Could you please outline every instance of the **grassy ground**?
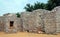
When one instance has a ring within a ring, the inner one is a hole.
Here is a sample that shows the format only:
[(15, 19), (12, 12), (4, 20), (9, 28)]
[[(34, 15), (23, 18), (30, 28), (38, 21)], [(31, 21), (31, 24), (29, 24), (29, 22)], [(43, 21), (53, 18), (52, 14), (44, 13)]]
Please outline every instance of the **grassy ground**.
[(7, 34), (3, 32), (0, 32), (0, 37), (60, 37), (60, 34), (56, 35), (44, 34), (39, 34), (33, 33), (21, 32), (11, 34)]

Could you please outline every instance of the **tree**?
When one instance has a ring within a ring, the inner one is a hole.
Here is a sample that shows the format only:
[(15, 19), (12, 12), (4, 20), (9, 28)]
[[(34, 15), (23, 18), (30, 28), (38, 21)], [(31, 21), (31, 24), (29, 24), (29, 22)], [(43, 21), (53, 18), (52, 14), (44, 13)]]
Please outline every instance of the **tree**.
[(46, 5), (46, 9), (48, 10), (52, 10), (54, 7), (59, 6), (60, 6), (60, 0), (49, 0), (47, 4)]
[(18, 13), (16, 13), (17, 17), (20, 18), (20, 14)]
[(35, 5), (27, 4), (26, 7), (24, 7), (25, 10), (30, 12), (37, 9), (44, 9), (45, 7), (44, 8), (45, 4), (43, 3), (38, 2), (36, 3), (33, 4)]
[(33, 3), (35, 4), (33, 5), (30, 4), (26, 5), (25, 10), (28, 11), (32, 11), (37, 9), (41, 9), (52, 10), (54, 7), (59, 6), (60, 6), (60, 0), (48, 0), (48, 2), (46, 4), (38, 2), (37, 3)]
[(39, 9), (44, 9), (45, 8), (45, 4), (44, 3), (36, 2), (38, 3), (34, 3), (34, 10)]
[(25, 10), (30, 12), (34, 10), (33, 5), (29, 4), (28, 3), (24, 9), (27, 9)]

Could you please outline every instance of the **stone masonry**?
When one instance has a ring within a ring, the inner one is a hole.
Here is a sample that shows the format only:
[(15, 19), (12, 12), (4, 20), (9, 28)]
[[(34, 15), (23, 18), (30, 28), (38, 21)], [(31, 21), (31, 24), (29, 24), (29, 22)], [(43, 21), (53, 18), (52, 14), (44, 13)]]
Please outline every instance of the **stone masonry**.
[(39, 33), (43, 32), (41, 33), (48, 33), (53, 34), (60, 33), (60, 6), (59, 6), (55, 8), (51, 11), (46, 10), (42, 9), (38, 9), (31, 12), (26, 12), (28, 11), (24, 12), (21, 12), (20, 16), (21, 14), (21, 17), (19, 18), (15, 15), (17, 14), (8, 14), (10, 13), (6, 14), (2, 15), (4, 16), (0, 16), (0, 31), (3, 31), (7, 33), (14, 33), (19, 31), (28, 32)]

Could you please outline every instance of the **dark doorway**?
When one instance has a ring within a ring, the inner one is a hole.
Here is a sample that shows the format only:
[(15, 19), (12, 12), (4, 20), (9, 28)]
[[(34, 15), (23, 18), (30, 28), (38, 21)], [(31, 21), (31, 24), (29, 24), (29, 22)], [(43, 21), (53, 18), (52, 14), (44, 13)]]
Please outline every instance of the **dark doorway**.
[(29, 30), (25, 30), (28, 32), (29, 32)]
[(14, 21), (10, 21), (10, 27), (13, 27)]

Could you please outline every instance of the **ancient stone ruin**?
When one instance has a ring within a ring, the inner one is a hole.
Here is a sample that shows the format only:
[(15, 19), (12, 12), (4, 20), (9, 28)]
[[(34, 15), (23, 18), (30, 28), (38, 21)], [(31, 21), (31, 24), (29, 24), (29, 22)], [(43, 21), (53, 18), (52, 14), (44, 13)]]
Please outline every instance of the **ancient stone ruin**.
[(42, 9), (38, 9), (31, 12), (21, 12), (21, 15), (19, 19), (16, 15), (17, 14), (5, 14), (2, 16), (0, 16), (0, 31), (3, 31), (7, 33), (14, 33), (19, 31), (26, 32), (39, 33), (44, 33), (55, 34), (60, 33), (60, 6), (59, 6), (55, 8), (51, 11), (46, 10)]

